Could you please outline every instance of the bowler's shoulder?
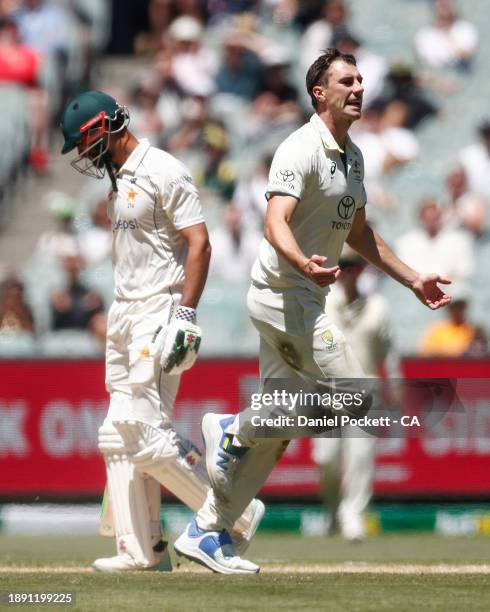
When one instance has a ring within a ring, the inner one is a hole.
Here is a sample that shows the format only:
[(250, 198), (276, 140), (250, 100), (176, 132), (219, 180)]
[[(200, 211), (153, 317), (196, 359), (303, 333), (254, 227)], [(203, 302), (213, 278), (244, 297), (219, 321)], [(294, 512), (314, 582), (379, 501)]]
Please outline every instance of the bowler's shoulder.
[(322, 145), (321, 139), (312, 125), (308, 122), (290, 134), (278, 147), (277, 153), (290, 155), (294, 160), (305, 161), (312, 159), (316, 154)]

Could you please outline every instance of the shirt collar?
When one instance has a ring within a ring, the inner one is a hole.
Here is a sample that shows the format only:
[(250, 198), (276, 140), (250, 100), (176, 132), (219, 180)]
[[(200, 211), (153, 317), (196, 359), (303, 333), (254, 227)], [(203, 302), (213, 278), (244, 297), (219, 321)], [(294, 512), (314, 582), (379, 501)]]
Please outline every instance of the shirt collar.
[(131, 153), (117, 174), (127, 173), (134, 174), (139, 165), (142, 161), (147, 152), (151, 145), (147, 139), (141, 139), (139, 143), (135, 149)]
[[(344, 153), (344, 151), (336, 141), (332, 134), (318, 114), (314, 113), (310, 118), (310, 122), (320, 134), (323, 144), (326, 149), (333, 150), (337, 150), (341, 153)], [(349, 135), (347, 135), (346, 140), (346, 148), (348, 147), (352, 149), (353, 145)]]

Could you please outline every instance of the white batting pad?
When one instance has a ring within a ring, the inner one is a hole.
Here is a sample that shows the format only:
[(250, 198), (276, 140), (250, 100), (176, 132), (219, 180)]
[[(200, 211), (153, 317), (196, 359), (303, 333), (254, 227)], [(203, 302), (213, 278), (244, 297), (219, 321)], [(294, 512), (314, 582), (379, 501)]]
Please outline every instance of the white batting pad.
[[(124, 440), (130, 460), (134, 463), (136, 468), (152, 476), (190, 508), (196, 512), (202, 507), (208, 496), (210, 486), (206, 471), (199, 452), (191, 443), (180, 436), (172, 429), (167, 427), (156, 428), (141, 422), (133, 421), (118, 421), (114, 423)], [(246, 508), (242, 515), (238, 518), (233, 528), (238, 539), (246, 538), (251, 525), (253, 513), (250, 508)], [(236, 536), (232, 531), (233, 540)]]
[(154, 554), (152, 549), (150, 505), (145, 484), (145, 476), (137, 471), (129, 460), (124, 448), (124, 444), (116, 429), (106, 420), (99, 430), (99, 447), (104, 455), (106, 465), (108, 486), (112, 507), (118, 554), (128, 553), (140, 567), (148, 567), (155, 564)]

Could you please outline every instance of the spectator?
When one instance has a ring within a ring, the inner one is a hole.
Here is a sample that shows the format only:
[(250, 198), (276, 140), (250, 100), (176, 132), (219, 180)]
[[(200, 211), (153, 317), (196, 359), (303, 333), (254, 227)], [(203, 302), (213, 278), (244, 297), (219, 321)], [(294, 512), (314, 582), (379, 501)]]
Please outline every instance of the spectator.
[(347, 31), (347, 10), (343, 0), (328, 0), (323, 3), (322, 17), (315, 21), (308, 26), (303, 35), (301, 41), (299, 62), (304, 72), (306, 72), (311, 64), (320, 56), (322, 51), (327, 48), (333, 46), (333, 42), (335, 37), (342, 32)]
[(155, 80), (155, 87), (159, 88), (159, 97), (156, 109), (159, 121), (162, 127), (162, 135), (166, 136), (179, 127), (181, 119), (181, 105), (184, 95), (183, 91), (178, 84), (174, 76), (172, 68), (172, 53), (168, 50), (162, 50), (157, 53), (154, 59), (153, 64), (152, 76)]
[(381, 94), (383, 87), (384, 79), (387, 73), (388, 68), (386, 59), (381, 56), (374, 53), (363, 47), (359, 39), (358, 39), (346, 31), (340, 31), (333, 41), (333, 45), (339, 49), (342, 53), (351, 54), (356, 57), (357, 65), (359, 71), (363, 78), (363, 85), (364, 89), (363, 98), (363, 107), (368, 108), (375, 99)]
[(296, 88), (289, 83), (285, 73), (291, 64), (291, 58), (289, 53), (285, 48), (274, 45), (270, 45), (261, 52), (261, 59), (264, 66), (261, 87), (262, 93), (272, 93), (281, 104), (289, 102), (297, 103), (298, 95)]
[(111, 254), (112, 242), (112, 233), (111, 222), (108, 216), (107, 205), (107, 198), (102, 198), (97, 201), (94, 206), (91, 214), (92, 226), (82, 233), (79, 239), (80, 253), (89, 266), (100, 263), (109, 258)]
[(254, 100), (250, 109), (250, 116), (244, 131), (249, 140), (263, 139), (264, 134), (271, 134), (275, 128), (290, 124), (293, 130), (302, 117), (302, 111), (297, 101), (298, 97), (297, 90), (288, 83), (285, 73), (290, 61), (287, 51), (279, 47), (270, 46), (262, 51), (261, 58), (264, 64), (264, 70), (262, 78), (261, 91)]
[(52, 319), (53, 323), (52, 327), (54, 330), (69, 329), (88, 329), (91, 318), (95, 315), (103, 311), (103, 303), (101, 298), (94, 292), (85, 287), (80, 279), (80, 273), (83, 268), (84, 263), (82, 258), (78, 255), (67, 256), (63, 260), (63, 264), (67, 279), (67, 283), (66, 287), (56, 292), (52, 297), (51, 303)]
[(173, 4), (173, 0), (149, 0), (148, 9), (148, 30), (144, 32), (140, 32), (135, 38), (134, 43), (134, 50), (136, 55), (152, 55), (161, 49), (164, 35), (175, 15)]
[(419, 208), (420, 227), (410, 231), (398, 239), (395, 250), (398, 256), (410, 266), (422, 273), (435, 272), (454, 282), (468, 279), (474, 271), (474, 244), (471, 234), (463, 230), (451, 229), (443, 225), (443, 211), (437, 200), (429, 199), (422, 202)]
[(152, 145), (157, 145), (162, 134), (163, 128), (158, 111), (159, 91), (158, 82), (149, 76), (141, 80), (131, 93), (131, 119), (133, 130), (139, 137), (148, 139)]
[[(312, 458), (321, 469), (324, 501), (332, 517), (331, 529), (338, 519), (342, 534), (348, 540), (362, 540), (366, 536), (363, 517), (372, 496), (375, 461), (375, 439), (357, 427), (351, 427), (330, 438), (313, 438)], [(384, 368), (384, 363), (391, 345), (391, 332), (388, 320), (388, 305), (382, 296), (376, 293), (364, 298), (359, 291), (359, 279), (366, 266), (366, 262), (352, 250), (344, 247), (339, 263), (340, 268), (339, 287), (334, 286), (325, 303), (326, 312), (333, 324), (344, 330), (347, 341), (354, 351), (367, 377), (377, 377)]]
[(39, 84), (42, 62), (40, 54), (32, 47), (22, 43), (19, 34), (18, 28), (15, 22), (9, 19), (0, 19), (0, 83), (19, 85), (26, 89), (29, 107), (28, 116), (28, 123), (31, 135), (31, 141), (30, 162), (34, 170), (40, 174), (46, 173), (49, 165), (48, 142), (49, 118), (47, 93)]
[(195, 176), (197, 182), (204, 190), (208, 190), (220, 197), (225, 201), (230, 201), (233, 195), (236, 185), (236, 168), (229, 156), (229, 138), (224, 124), (218, 121), (209, 121), (204, 125), (202, 136), (204, 143), (203, 149), (204, 157), (204, 161), (200, 174), (198, 171)]
[(76, 201), (65, 192), (57, 191), (53, 191), (46, 194), (44, 200), (53, 216), (55, 227), (54, 229), (45, 231), (39, 238), (36, 249), (38, 253), (51, 255), (61, 260), (66, 256), (72, 255), (78, 251), (78, 240), (75, 234), (74, 221), (77, 205)]
[(90, 57), (88, 46), (90, 37), (79, 34), (76, 19), (76, 13), (62, 4), (56, 3), (46, 0), (21, 0), (20, 9), (13, 14), (18, 26), (22, 41), (33, 48), (43, 56), (48, 67), (46, 74), (49, 85), (49, 106), (51, 110), (57, 110), (67, 89), (71, 86), (76, 86), (78, 78), (82, 77), (81, 70), (83, 62)]
[(443, 201), (444, 207), (444, 222), (448, 227), (461, 228), (465, 229), (472, 233), (475, 238), (480, 237), (484, 231), (485, 223), (485, 206), (483, 201), (477, 194), (470, 192), (467, 188), (466, 173), (462, 167), (457, 167), (448, 174), (446, 178), (446, 195)]
[(11, 276), (2, 282), (0, 293), (0, 333), (7, 332), (25, 331), (33, 334), (35, 333), (34, 318), (30, 307), (26, 302), (24, 296), (24, 288), (23, 284), (18, 278)]
[(382, 105), (374, 104), (364, 112), (362, 118), (353, 129), (352, 134), (354, 142), (362, 149), (364, 158), (365, 184), (369, 202), (379, 209), (386, 211), (394, 208), (396, 204), (396, 199), (386, 188), (382, 179), (398, 168), (414, 160), (419, 152), (418, 142), (414, 134), (403, 126), (405, 119), (405, 106), (397, 102), (391, 102), (386, 108)]
[(207, 98), (200, 96), (192, 96), (184, 99), (181, 103), (180, 110), (182, 118), (180, 127), (167, 140), (166, 147), (169, 152), (175, 154), (193, 149), (198, 150), (202, 149), (205, 143), (204, 131), (208, 118), (208, 102)]
[(62, 6), (45, 0), (22, 0), (18, 11), (13, 14), (18, 25), (23, 42), (48, 57), (66, 64), (71, 42), (70, 37), (73, 32), (73, 18), (71, 13)]
[(251, 100), (257, 96), (260, 91), (263, 67), (254, 44), (255, 40), (253, 35), (239, 30), (232, 30), (226, 36), (223, 43), (223, 63), (216, 76), (216, 83), (218, 92), (236, 95), (247, 100)]
[(459, 155), (459, 161), (465, 172), (468, 189), (486, 199), (490, 203), (490, 119), (486, 119), (479, 124), (478, 130), (481, 141), (464, 148)]
[(414, 129), (425, 119), (437, 113), (438, 109), (436, 105), (428, 99), (424, 91), (418, 82), (418, 78), (413, 72), (411, 68), (403, 62), (399, 62), (392, 65), (385, 80), (383, 92), (376, 102), (379, 104), (386, 106), (393, 101), (397, 101), (405, 107), (405, 120), (402, 126), (410, 129)]
[[(296, 2), (296, 0), (292, 0), (292, 3), (296, 5), (296, 12), (294, 18), (294, 22), (298, 25), (300, 29), (304, 31), (308, 26), (322, 18), (326, 3), (325, 0), (304, 0), (301, 2)], [(283, 4), (291, 4), (291, 0), (277, 0), (276, 4), (280, 6)]]
[(233, 197), (233, 201), (240, 212), (243, 220), (248, 228), (262, 230), (265, 214), (267, 207), (267, 201), (265, 195), (267, 188), (269, 171), (272, 161), (272, 153), (266, 153), (258, 165), (249, 176), (242, 176), (238, 184)]
[(217, 62), (212, 52), (201, 44), (203, 29), (199, 21), (193, 17), (184, 15), (175, 19), (168, 30), (172, 43), (172, 71), (175, 81), (184, 92), (190, 95), (199, 95), (208, 96), (214, 89), (214, 77), (217, 70)]
[(213, 251), (210, 268), (210, 276), (219, 277), (226, 282), (248, 282), (252, 265), (256, 258), (262, 235), (255, 230), (248, 230), (244, 228), (240, 211), (232, 203), (224, 208), (223, 225), (211, 232), (210, 241), (213, 246)]
[(434, 24), (422, 28), (416, 33), (414, 42), (416, 51), (420, 59), (431, 68), (452, 68), (467, 69), (470, 65), (475, 52), (478, 40), (478, 34), (474, 25), (464, 20), (458, 18), (451, 0), (434, 0)]
[(487, 340), (483, 329), (479, 326), (468, 321), (467, 315), (468, 299), (468, 291), (461, 285), (452, 289), (452, 300), (448, 307), (447, 317), (429, 326), (420, 341), (419, 354), (424, 357), (481, 357), (487, 353)]

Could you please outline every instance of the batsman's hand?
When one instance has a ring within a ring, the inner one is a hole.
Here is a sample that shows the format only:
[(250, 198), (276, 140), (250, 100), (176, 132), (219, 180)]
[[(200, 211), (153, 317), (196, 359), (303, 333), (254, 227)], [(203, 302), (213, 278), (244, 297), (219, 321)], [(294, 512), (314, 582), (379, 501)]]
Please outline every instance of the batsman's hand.
[(199, 347), (201, 342), (202, 332), (201, 328), (195, 324), (196, 316), (196, 311), (189, 307), (179, 306), (176, 310), (175, 314), (170, 323), (164, 327), (162, 326), (158, 327), (152, 339), (152, 353), (158, 358), (165, 373), (172, 375), (177, 375), (188, 369), (193, 365), (197, 358)]

